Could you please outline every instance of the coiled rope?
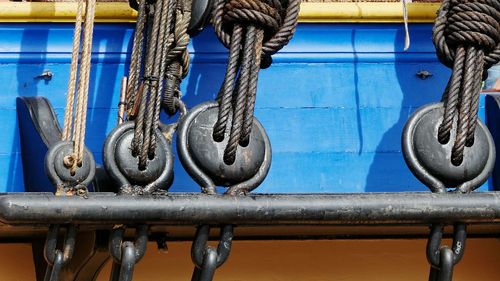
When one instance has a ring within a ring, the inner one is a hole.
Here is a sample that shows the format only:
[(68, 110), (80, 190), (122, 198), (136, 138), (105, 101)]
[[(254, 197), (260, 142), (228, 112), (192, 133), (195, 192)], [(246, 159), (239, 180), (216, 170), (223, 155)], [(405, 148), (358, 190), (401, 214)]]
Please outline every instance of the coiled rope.
[[(62, 141), (73, 141), (73, 152), (64, 158), (64, 165), (69, 168), (73, 175), (77, 168), (82, 165), (83, 156), (85, 145), (86, 114), (87, 110), (89, 82), (91, 61), (92, 41), (96, 0), (86, 0), (85, 20), (83, 24), (83, 34), (80, 60), (79, 62), (80, 45), (82, 34), (83, 0), (78, 1), (72, 49), (72, 59), (70, 69), (70, 77), (69, 79), (62, 136)], [(75, 95), (76, 97), (76, 109), (75, 106)]]
[(159, 125), (160, 111), (162, 106), (169, 115), (175, 114), (177, 110), (176, 98), (180, 97), (179, 86), (182, 78), (186, 77), (189, 67), (189, 55), (187, 48), (190, 38), (187, 31), (191, 16), (191, 8), (192, 0), (159, 0), (151, 4), (145, 0), (141, 0), (138, 9), (138, 15), (132, 53), (126, 97), (127, 109), (127, 119), (135, 121), (135, 129), (131, 152), (139, 157), (139, 169), (146, 169), (148, 159), (153, 159), (156, 147), (156, 136), (155, 132)]
[(457, 130), (453, 145), (451, 162), (458, 167), (463, 161), (464, 148), (473, 145), (475, 128), (477, 123), (477, 115), (482, 81), (486, 79), (487, 71), (490, 67), (500, 61), (500, 0), (478, 0), (474, 1), (460, 0), (444, 0), (440, 8), (433, 30), (433, 39), (440, 61), (453, 70), (452, 74), (442, 99), (445, 105), (444, 117), (438, 131), (438, 139), (442, 144), (450, 142), (451, 132), (456, 122)]
[(213, 23), (218, 38), (229, 50), (229, 57), (224, 80), (218, 96), (219, 109), (217, 121), (214, 127), (213, 136), (214, 140), (219, 142), (223, 141), (225, 132), (229, 129), (229, 138), (224, 153), (224, 161), (228, 166), (234, 163), (238, 145), (247, 146), (249, 142), (252, 127), (259, 69), (268, 67), (272, 63), (271, 56), (287, 44), (295, 32), (300, 4), (300, 0), (217, 0), (215, 4)]

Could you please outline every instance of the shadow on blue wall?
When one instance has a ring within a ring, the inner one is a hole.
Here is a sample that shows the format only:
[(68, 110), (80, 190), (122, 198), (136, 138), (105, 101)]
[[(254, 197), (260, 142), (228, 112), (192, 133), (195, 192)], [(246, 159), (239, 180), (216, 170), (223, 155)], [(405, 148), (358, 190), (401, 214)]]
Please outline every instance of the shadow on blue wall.
[[(404, 52), (405, 33), (403, 28), (399, 28), (394, 41), (395, 57), (395, 70), (399, 84), (394, 86), (394, 91), (398, 91), (399, 86), (402, 96), (399, 117), (392, 127), (385, 132), (377, 147), (375, 155), (366, 179), (365, 192), (382, 192), (411, 191), (428, 191), (428, 189), (417, 180), (406, 167), (401, 151), (400, 142), (403, 128), (412, 112), (422, 105), (428, 103), (438, 102), (445, 87), (448, 73), (443, 66), (436, 64), (437, 60), (429, 63), (424, 62), (419, 64), (411, 63), (405, 57), (414, 55), (411, 48), (406, 52)], [(417, 78), (415, 73), (421, 70), (427, 70), (434, 75), (424, 80)], [(412, 24), (409, 31), (411, 36), (412, 32), (412, 28), (419, 28), (419, 24)], [(390, 147), (399, 147), (394, 151), (386, 150)], [(431, 38), (431, 30), (428, 29), (428, 38)], [(402, 174), (400, 166), (404, 167)], [(441, 85), (438, 87), (428, 87), (430, 86)], [(386, 176), (381, 178), (381, 174)], [(394, 145), (396, 141), (398, 145)]]
[[(53, 40), (65, 40), (57, 42), (55, 48), (60, 48), (57, 43), (68, 42), (73, 34), (74, 24), (55, 24), (22, 25), (22, 36), (20, 42), (19, 58), (16, 65), (17, 91), (17, 96), (36, 96), (40, 95), (49, 98), (61, 122), (64, 111), (66, 92), (69, 74), (69, 67), (70, 49), (58, 50), (49, 49), (54, 45)], [(99, 26), (98, 32), (94, 32), (92, 65), (90, 77), (87, 126), (87, 136), (88, 144), (92, 146), (95, 159), (99, 164), (101, 160), (101, 151), (102, 143), (106, 136), (108, 129), (108, 120), (117, 119), (110, 115), (116, 112), (113, 100), (119, 90), (115, 81), (119, 81), (124, 74), (124, 63), (128, 58), (121, 54), (115, 52), (128, 44), (126, 35), (131, 29), (117, 28), (123, 24), (108, 24)], [(21, 163), (21, 148), (19, 138), (19, 125), (16, 117), (13, 135), (14, 139), (7, 181), (7, 191), (23, 191), (23, 171)], [(53, 71), (54, 79), (46, 80), (37, 76), (47, 70)], [(39, 167), (43, 170), (43, 158), (38, 156)], [(51, 186), (49, 181), (44, 177), (40, 181), (46, 181), (45, 186)], [(31, 155), (22, 156), (33, 161)], [(62, 32), (63, 36), (58, 33), (56, 37), (52, 32)], [(48, 58), (51, 54), (56, 57)]]
[[(125, 43), (127, 30), (126, 28), (117, 28), (123, 24), (107, 24), (105, 25), (100, 25), (100, 28), (110, 30), (110, 32), (98, 32), (94, 34), (93, 41), (93, 52), (97, 51), (101, 54), (104, 54), (93, 60), (90, 78), (89, 97), (89, 104), (93, 109), (88, 113), (87, 120), (87, 134), (92, 133), (92, 138), (98, 140), (102, 144), (108, 133), (107, 126), (103, 126), (103, 120), (117, 120), (117, 116), (111, 116), (115, 111), (118, 106), (118, 99), (113, 100), (120, 92), (120, 85), (114, 81), (120, 81), (123, 76), (128, 74), (128, 64), (133, 42), (133, 39)], [(113, 57), (113, 52), (122, 47), (127, 45), (127, 58), (122, 58)], [(98, 163), (102, 163), (102, 151), (93, 151)], [(120, 59), (125, 59), (126, 64), (120, 63)], [(98, 72), (97, 62), (101, 65)], [(133, 28), (130, 24), (129, 28)], [(100, 44), (104, 44), (103, 48)]]
[[(182, 93), (182, 99), (189, 109), (203, 102), (214, 100), (217, 94), (224, 77), (225, 63), (207, 64), (203, 60), (207, 53), (207, 42), (213, 42), (214, 35), (213, 30), (206, 30), (192, 38), (190, 43), (192, 50), (195, 55), (192, 58), (188, 76), (182, 82), (184, 91)], [(174, 181), (170, 191), (175, 192), (196, 192), (200, 191), (198, 184), (192, 179), (184, 169), (178, 157), (175, 157), (174, 168)], [(175, 155), (176, 153), (176, 138), (174, 138), (173, 145)], [(177, 118), (179, 116), (173, 116), (171, 119)], [(173, 122), (168, 119), (164, 122)], [(210, 27), (206, 29), (212, 29)]]
[[(17, 94), (20, 96), (38, 96), (38, 85), (42, 83), (50, 82), (40, 77), (28, 75), (34, 72), (38, 75), (42, 74), (45, 69), (45, 65), (47, 52), (47, 43), (49, 30), (45, 28), (43, 29), (27, 29), (23, 31), (22, 36), (18, 62), (16, 71), (17, 85)], [(14, 139), (12, 146), (12, 153), (10, 161), (6, 191), (22, 191), (24, 187), (23, 173), (21, 156), (18, 119), (15, 117), (15, 124), (13, 133)], [(32, 51), (33, 42), (37, 42), (37, 52)], [(48, 179), (40, 179), (44, 180), (49, 183)]]

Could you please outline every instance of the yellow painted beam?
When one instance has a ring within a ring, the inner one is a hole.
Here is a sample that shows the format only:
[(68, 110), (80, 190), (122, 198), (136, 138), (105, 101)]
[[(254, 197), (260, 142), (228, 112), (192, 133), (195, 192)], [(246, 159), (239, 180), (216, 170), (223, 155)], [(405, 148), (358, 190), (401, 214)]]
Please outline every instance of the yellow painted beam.
[[(71, 2), (15, 2), (0, 2), (0, 22), (73, 22), (75, 19), (77, 3)], [(134, 22), (136, 17), (136, 12), (129, 7), (127, 3), (116, 3), (105, 2), (97, 4), (95, 16), (97, 22)]]
[[(393, 2), (389, 3), (377, 3), (369, 2), (347, 3), (302, 3), (299, 18), (300, 22), (373, 22), (403, 22), (403, 17), (402, 4)], [(76, 3), (66, 2), (52, 2), (48, 3), (32, 2), (0, 2), (0, 22), (69, 22), (74, 21), (76, 7)], [(136, 12), (130, 8), (127, 3), (122, 2), (116, 3), (108, 3), (98, 3), (96, 11), (96, 21), (101, 22), (135, 22)], [(434, 20), (439, 4), (419, 3), (408, 3), (409, 19), (412, 22), (431, 22)]]
[[(303, 22), (403, 22), (403, 7), (401, 2), (381, 3), (367, 2), (347, 3), (301, 3), (300, 21)], [(408, 11), (409, 21), (414, 22), (433, 22), (440, 4), (420, 3), (408, 3)]]

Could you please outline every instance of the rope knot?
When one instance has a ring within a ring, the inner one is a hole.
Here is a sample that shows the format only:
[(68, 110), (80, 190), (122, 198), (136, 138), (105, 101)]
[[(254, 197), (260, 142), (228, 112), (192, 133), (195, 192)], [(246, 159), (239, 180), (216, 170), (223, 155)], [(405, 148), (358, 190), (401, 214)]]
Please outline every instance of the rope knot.
[(433, 37), (440, 60), (447, 66), (452, 67), (456, 54), (457, 48), (462, 47), (475, 47), (483, 51), (485, 56), (486, 68), (499, 62), (500, 58), (500, 2), (497, 0), (478, 0), (474, 1), (466, 0), (445, 0), (441, 8), (435, 24)]
[(263, 31), (264, 35), (262, 43), (262, 53), (268, 56), (272, 55), (280, 50), (292, 37), (296, 27), (300, 4), (300, 0), (216, 0), (215, 4), (213, 22), (216, 34), (221, 42), (229, 49), (232, 41), (232, 36), (244, 36), (241, 28), (246, 28), (252, 26)]
[(252, 25), (260, 28), (265, 31), (265, 38), (269, 39), (277, 32), (282, 22), (282, 18), (280, 14), (282, 8), (280, 1), (267, 1), (272, 3), (267, 3), (261, 0), (232, 0), (227, 2), (224, 8), (224, 14), (223, 21), (227, 29), (231, 29), (236, 24)]

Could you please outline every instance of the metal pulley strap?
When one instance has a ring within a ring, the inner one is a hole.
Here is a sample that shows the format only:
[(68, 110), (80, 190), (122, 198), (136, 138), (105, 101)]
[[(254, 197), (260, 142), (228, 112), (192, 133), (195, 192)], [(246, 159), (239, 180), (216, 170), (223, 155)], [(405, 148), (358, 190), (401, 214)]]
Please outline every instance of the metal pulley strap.
[[(445, 108), (443, 120), (439, 128), (439, 139), (440, 143), (454, 142), (451, 159), (452, 163), (457, 166), (463, 161), (465, 147), (470, 147), (474, 142), (474, 134), (477, 121), (477, 114), (479, 103), (479, 94), (482, 83), (489, 68), (500, 61), (500, 2), (496, 0), (481, 0), (475, 1), (453, 0), (445, 0), (442, 4), (433, 29), (433, 39), (440, 61), (444, 64), (453, 69), (453, 73), (448, 83), (443, 99)], [(451, 131), (456, 123), (457, 129), (455, 139), (451, 138)]]
[[(56, 188), (56, 195), (72, 195), (76, 194), (85, 196), (87, 192), (87, 187), (93, 179), (95, 174), (95, 162), (92, 153), (84, 146), (89, 84), (92, 40), (95, 8), (96, 3), (95, 0), (87, 0), (85, 8), (85, 20), (83, 24), (83, 37), (82, 35), (82, 25), (84, 4), (83, 0), (79, 0), (77, 8), (75, 28), (73, 37), (72, 56), (64, 120), (64, 125), (61, 140), (50, 146), (45, 158), (45, 171), (50, 180)], [(81, 36), (83, 41), (81, 44)]]
[(61, 270), (71, 259), (73, 255), (75, 247), (76, 238), (77, 230), (76, 226), (72, 225), (68, 225), (66, 228), (66, 235), (64, 240), (62, 249), (57, 249), (58, 240), (58, 236), (60, 227), (59, 225), (50, 225), (45, 244), (44, 251), (44, 256), (46, 261), (48, 265), (46, 271), (44, 281), (55, 281), (59, 280), (59, 275)]
[(218, 96), (219, 109), (217, 121), (214, 126), (213, 137), (215, 141), (220, 142), (224, 140), (227, 128), (230, 132), (224, 152), (224, 163), (230, 165), (235, 162), (238, 146), (244, 147), (248, 145), (252, 128), (258, 76), (259, 69), (268, 67), (271, 62), (271, 55), (275, 53), (288, 43), (295, 31), (300, 4), (299, 0), (282, 1), (276, 0), (217, 0), (215, 4), (213, 22), (216, 33), (219, 39), (229, 50), (229, 59), (224, 80)]
[(208, 246), (208, 240), (210, 232), (210, 225), (200, 225), (197, 229), (191, 250), (191, 257), (195, 266), (191, 281), (212, 281), (216, 269), (222, 265), (228, 258), (231, 250), (233, 235), (233, 225), (227, 225), (220, 228), (220, 237), (217, 249)]
[(112, 230), (109, 243), (109, 250), (113, 260), (110, 281), (130, 281), (132, 280), (135, 264), (141, 260), (145, 253), (147, 247), (148, 235), (148, 228), (146, 225), (142, 225), (136, 228), (136, 237), (135, 242), (128, 241), (124, 241), (124, 237), (125, 227), (119, 227)]

